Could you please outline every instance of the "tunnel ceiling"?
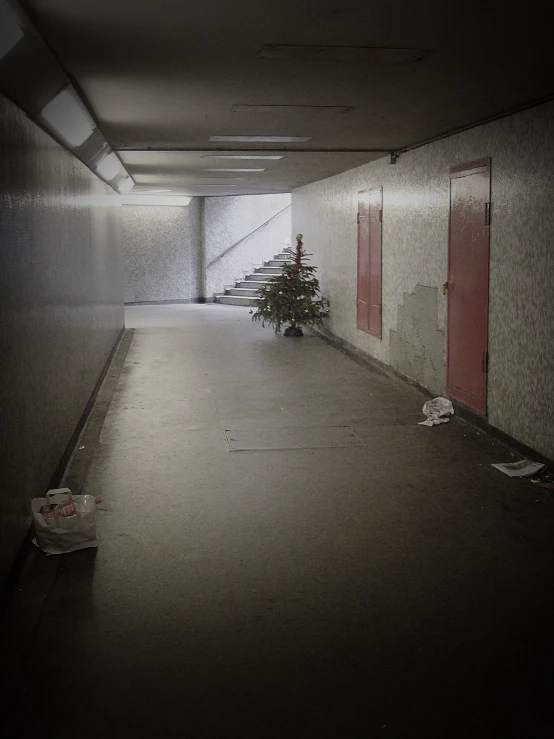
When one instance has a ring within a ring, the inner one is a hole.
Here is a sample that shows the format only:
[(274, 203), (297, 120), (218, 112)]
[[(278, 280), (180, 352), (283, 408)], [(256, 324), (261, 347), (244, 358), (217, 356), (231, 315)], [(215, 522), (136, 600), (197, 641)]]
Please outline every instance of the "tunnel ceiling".
[[(534, 0), (523, 6), (484, 2), (446, 3), (442, 0), (415, 3), (411, 0), (283, 0), (271, 3), (243, 0), (196, 3), (173, 0), (32, 0), (22, 3), (87, 100), (104, 133), (136, 181), (138, 189), (166, 188), (193, 195), (247, 194), (289, 190), (473, 124), (550, 97), (554, 91), (554, 71), (549, 24), (541, 21), (540, 5)], [(312, 137), (299, 143), (230, 143), (209, 141), (211, 136), (258, 135)], [(264, 161), (208, 158), (217, 152), (222, 153), (282, 154), (284, 158)], [(209, 172), (221, 168), (261, 169), (265, 172)]]

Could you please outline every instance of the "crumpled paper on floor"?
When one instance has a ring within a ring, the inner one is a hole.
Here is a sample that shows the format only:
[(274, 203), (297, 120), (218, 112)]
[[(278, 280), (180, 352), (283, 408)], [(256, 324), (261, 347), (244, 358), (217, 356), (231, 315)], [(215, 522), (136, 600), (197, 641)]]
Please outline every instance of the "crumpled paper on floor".
[(426, 420), (419, 423), (419, 425), (432, 426), (448, 422), (449, 420), (448, 416), (454, 414), (454, 409), (451, 401), (443, 397), (438, 397), (426, 402), (423, 407), (423, 413), (427, 416)]

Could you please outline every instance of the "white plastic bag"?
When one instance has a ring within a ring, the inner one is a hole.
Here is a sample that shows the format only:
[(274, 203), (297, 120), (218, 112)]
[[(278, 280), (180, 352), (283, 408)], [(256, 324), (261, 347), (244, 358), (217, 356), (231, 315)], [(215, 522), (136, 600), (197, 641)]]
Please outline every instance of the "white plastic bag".
[(454, 414), (454, 410), (451, 401), (443, 397), (438, 397), (426, 402), (423, 407), (423, 413), (427, 416), (426, 420), (419, 423), (419, 425), (432, 426), (448, 422), (450, 420), (446, 416)]
[[(96, 502), (93, 495), (73, 495), (68, 488), (49, 490), (45, 498), (36, 498), (31, 500), (32, 512), (36, 536), (35, 542), (46, 554), (61, 554), (97, 546), (95, 515)], [(45, 517), (41, 511), (43, 506), (63, 504), (73, 500), (77, 512), (73, 515), (58, 515), (55, 508), (52, 517)]]

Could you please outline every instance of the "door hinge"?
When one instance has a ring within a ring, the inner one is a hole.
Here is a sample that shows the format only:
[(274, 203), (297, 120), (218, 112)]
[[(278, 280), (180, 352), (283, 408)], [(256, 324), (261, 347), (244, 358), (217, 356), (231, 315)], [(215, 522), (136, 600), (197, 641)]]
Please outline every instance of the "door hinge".
[(360, 214), (358, 211), (357, 216), (357, 223), (359, 226), (360, 222)]
[(487, 350), (483, 350), (482, 361), (482, 369), (483, 373), (487, 374), (488, 372), (489, 360), (489, 354)]
[(490, 202), (486, 202), (488, 203), (485, 203), (485, 225), (490, 225), (491, 219), (491, 206)]
[(382, 223), (383, 217), (383, 212), (382, 208), (380, 209), (379, 210), (379, 222)]

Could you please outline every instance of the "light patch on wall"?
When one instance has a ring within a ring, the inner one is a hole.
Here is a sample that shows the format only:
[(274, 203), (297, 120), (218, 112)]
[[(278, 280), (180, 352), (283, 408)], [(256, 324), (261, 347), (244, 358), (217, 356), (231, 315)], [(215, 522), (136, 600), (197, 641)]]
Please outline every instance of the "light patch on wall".
[[(426, 206), (433, 206), (436, 202), (436, 197), (435, 193), (416, 191), (409, 192), (391, 191), (384, 188), (384, 202), (383, 206), (384, 210), (388, 207), (410, 208), (414, 208)], [(358, 193), (352, 193), (352, 204), (356, 210), (358, 206)], [(368, 184), (367, 189), (371, 189), (371, 184)], [(380, 184), (379, 182), (376, 187)]]
[(436, 201), (436, 197), (435, 193), (418, 191), (406, 192), (394, 191), (392, 192), (385, 192), (385, 204), (390, 206), (408, 208), (433, 205)]

